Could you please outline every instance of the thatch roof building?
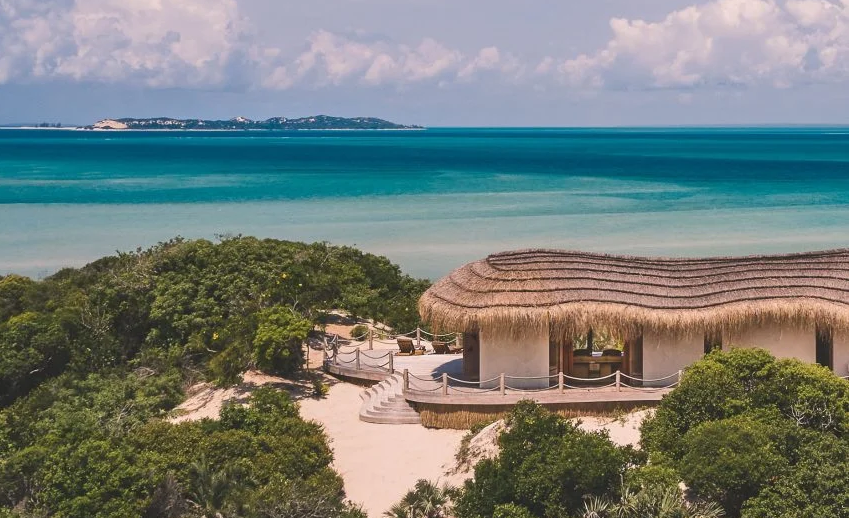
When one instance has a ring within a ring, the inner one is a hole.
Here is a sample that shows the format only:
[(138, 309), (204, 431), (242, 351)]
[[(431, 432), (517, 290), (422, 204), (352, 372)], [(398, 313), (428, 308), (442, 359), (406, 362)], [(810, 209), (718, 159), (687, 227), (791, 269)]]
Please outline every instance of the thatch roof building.
[[(650, 258), (540, 249), (499, 253), (461, 267), (433, 285), (421, 298), (419, 306), (422, 317), (441, 329), (479, 334), (481, 354), (485, 356), (488, 343), (543, 341), (563, 344), (591, 330), (618, 336), (632, 346), (641, 337), (644, 350), (660, 347), (691, 350), (685, 359), (692, 360), (696, 342), (701, 355), (709, 340), (743, 346), (771, 347), (775, 344), (747, 342), (781, 339), (792, 333), (794, 343), (779, 347), (777, 354), (824, 360), (826, 345), (814, 343), (849, 333), (849, 249), (783, 255), (701, 258)], [(829, 365), (836, 359), (844, 363), (838, 368), (845, 371), (849, 353), (830, 351)], [(658, 375), (659, 368), (638, 369)], [(680, 358), (668, 367), (682, 367)], [(557, 367), (568, 368), (560, 357)], [(668, 362), (670, 353), (659, 355)], [(817, 328), (822, 339), (815, 338)], [(542, 369), (531, 369), (538, 375)]]

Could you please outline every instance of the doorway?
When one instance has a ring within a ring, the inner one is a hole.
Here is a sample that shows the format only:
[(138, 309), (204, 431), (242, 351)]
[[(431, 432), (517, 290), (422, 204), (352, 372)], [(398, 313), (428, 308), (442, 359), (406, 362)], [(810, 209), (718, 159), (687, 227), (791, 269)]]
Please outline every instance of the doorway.
[(833, 371), (833, 334), (832, 329), (828, 326), (820, 326), (818, 325), (816, 329), (816, 363)]

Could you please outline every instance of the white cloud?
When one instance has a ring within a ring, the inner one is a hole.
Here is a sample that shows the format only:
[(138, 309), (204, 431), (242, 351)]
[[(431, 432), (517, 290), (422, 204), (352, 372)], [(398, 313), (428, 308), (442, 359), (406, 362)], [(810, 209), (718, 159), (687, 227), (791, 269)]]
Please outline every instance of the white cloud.
[(641, 20), (614, 19), (609, 23), (614, 35), (603, 49), (561, 62), (557, 70), (563, 82), (579, 87), (646, 88), (691, 88), (705, 86), (747, 85), (765, 85), (782, 88), (801, 83), (839, 81), (847, 79), (849, 51), (849, 0), (714, 0), (705, 4), (692, 6), (672, 12), (659, 22), (648, 22)]
[(312, 32), (302, 45), (286, 48), (259, 44), (251, 24), (239, 11), (239, 0), (0, 0), (0, 84), (63, 81), (142, 85), (152, 88), (248, 88), (283, 90), (295, 87), (330, 87), (346, 85), (403, 87), (417, 82), (442, 86), (475, 81), (527, 82), (543, 89), (555, 80), (582, 90), (665, 88), (691, 90), (703, 87), (765, 85), (779, 89), (805, 83), (841, 82), (849, 79), (849, 0), (714, 0), (673, 11), (658, 21), (611, 19), (612, 38), (597, 51), (568, 58), (547, 56), (527, 64), (499, 46), (489, 46), (464, 52), (428, 37), (400, 42), (357, 33)]
[(62, 78), (79, 81), (107, 82), (134, 81), (154, 87), (219, 85), (229, 80), (228, 70), (244, 58), (247, 25), (239, 15), (235, 0), (13, 0), (0, 3), (0, 82)]
[(378, 85), (400, 85), (428, 81), (443, 84), (460, 76), (470, 76), (479, 70), (500, 70), (507, 73), (517, 66), (514, 58), (500, 56), (497, 48), (489, 47), (469, 58), (431, 38), (424, 38), (415, 46), (354, 34), (337, 34), (323, 30), (313, 31), (301, 49), (284, 49), (257, 44), (248, 21), (241, 16), (235, 0), (0, 0), (0, 83), (63, 80), (84, 82), (141, 84), (153, 88), (225, 88), (233, 86), (282, 90), (298, 86), (333, 86), (345, 84)]

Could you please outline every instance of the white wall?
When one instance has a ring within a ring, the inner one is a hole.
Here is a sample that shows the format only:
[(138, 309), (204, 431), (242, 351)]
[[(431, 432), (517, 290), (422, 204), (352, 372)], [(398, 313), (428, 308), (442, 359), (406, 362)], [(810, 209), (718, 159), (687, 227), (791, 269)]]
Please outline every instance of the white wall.
[[(643, 336), (643, 379), (658, 379), (674, 374), (700, 359), (704, 356), (704, 338), (703, 333), (694, 333), (690, 336), (679, 336), (646, 330)], [(676, 380), (674, 378), (653, 384), (658, 385), (666, 385)]]
[(833, 364), (835, 373), (839, 376), (849, 376), (849, 353), (849, 333), (843, 333), (835, 332), (833, 338)]
[[(486, 380), (496, 377), (503, 373), (509, 376), (549, 376), (549, 332), (546, 328), (541, 330), (528, 329), (523, 336), (515, 337), (505, 333), (499, 333), (484, 329), (480, 330), (480, 380)], [(548, 386), (548, 380), (508, 380), (507, 385), (518, 388), (543, 388)], [(498, 386), (497, 382), (481, 385), (487, 388)]]
[(778, 358), (796, 358), (805, 362), (816, 363), (816, 336), (814, 328), (800, 329), (789, 327), (782, 327), (778, 325), (764, 325), (726, 334), (723, 338), (723, 349), (728, 349), (732, 347), (743, 348), (762, 348), (769, 351)]

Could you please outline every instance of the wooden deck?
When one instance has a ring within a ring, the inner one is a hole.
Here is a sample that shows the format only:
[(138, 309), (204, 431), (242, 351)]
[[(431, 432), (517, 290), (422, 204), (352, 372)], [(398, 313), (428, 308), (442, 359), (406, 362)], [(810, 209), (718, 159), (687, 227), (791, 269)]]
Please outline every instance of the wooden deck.
[(557, 389), (542, 391), (523, 391), (508, 389), (504, 395), (497, 391), (472, 391), (466, 388), (461, 394), (453, 387), (449, 387), (449, 392), (446, 396), (439, 391), (429, 392), (410, 390), (404, 392), (405, 399), (411, 402), (428, 404), (474, 406), (502, 406), (513, 405), (522, 400), (532, 400), (544, 405), (590, 405), (600, 403), (626, 403), (630, 406), (654, 406), (667, 394), (673, 390), (668, 388), (647, 389), (623, 387), (619, 390), (612, 388), (576, 389), (565, 389), (562, 393)]

